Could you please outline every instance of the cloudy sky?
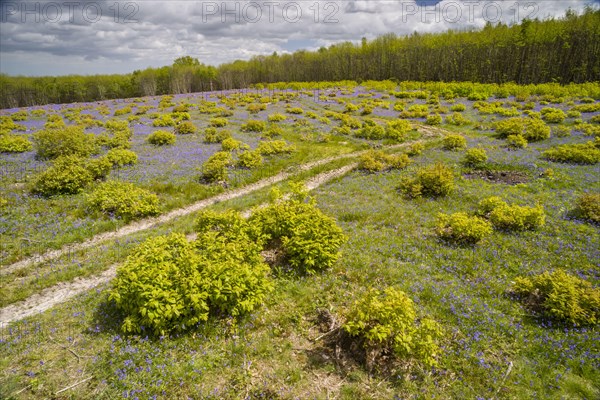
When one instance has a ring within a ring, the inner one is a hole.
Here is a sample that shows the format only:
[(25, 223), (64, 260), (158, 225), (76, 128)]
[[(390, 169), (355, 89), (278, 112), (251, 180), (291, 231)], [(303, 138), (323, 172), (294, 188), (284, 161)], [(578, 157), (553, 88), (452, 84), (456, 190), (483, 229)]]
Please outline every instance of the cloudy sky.
[(370, 39), (384, 33), (409, 34), (413, 32), (431, 32), (482, 27), (487, 21), (511, 24), (527, 17), (540, 19), (562, 16), (568, 8), (581, 12), (589, 3), (598, 6), (600, 0), (548, 0), (544, 1), (494, 0), (310, 0), (166, 1), (137, 0), (131, 1), (102, 0), (12, 1), (0, 0), (0, 72), (12, 75), (46, 75), (124, 73), (139, 69), (169, 65), (177, 57), (191, 55), (206, 64), (217, 65), (237, 59), (248, 59), (255, 55), (291, 52), (298, 49), (312, 50), (341, 41), (360, 41), (363, 36)]

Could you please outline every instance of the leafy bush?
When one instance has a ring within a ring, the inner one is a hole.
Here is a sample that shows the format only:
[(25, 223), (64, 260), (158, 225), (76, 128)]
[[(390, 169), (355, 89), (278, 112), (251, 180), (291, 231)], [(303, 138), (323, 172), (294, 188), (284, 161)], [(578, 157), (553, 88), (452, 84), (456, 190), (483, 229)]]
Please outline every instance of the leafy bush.
[(541, 120), (537, 119), (528, 119), (525, 125), (525, 131), (522, 136), (529, 142), (541, 141), (550, 137), (551, 128), (547, 125)]
[(450, 107), (450, 110), (454, 112), (462, 112), (466, 110), (466, 105), (465, 105), (461, 103), (456, 103)]
[(561, 270), (557, 270), (551, 273), (546, 271), (539, 275), (530, 277), (516, 277), (513, 287), (513, 292), (524, 302), (526, 307), (541, 316), (576, 326), (595, 325), (600, 319), (600, 289), (592, 287), (590, 282), (568, 274)]
[(583, 195), (577, 199), (576, 206), (576, 212), (579, 218), (586, 220), (596, 223), (600, 223), (600, 193), (589, 193)]
[(229, 152), (219, 151), (214, 154), (203, 164), (202, 169), (202, 179), (208, 182), (223, 182), (227, 181), (228, 174), (227, 167), (232, 163), (231, 156)]
[(80, 192), (93, 181), (93, 176), (85, 166), (84, 160), (77, 156), (70, 155), (57, 158), (50, 167), (35, 176), (33, 180), (31, 189), (32, 193), (39, 194), (46, 197), (55, 195), (66, 194), (75, 194)]
[(396, 140), (403, 140), (408, 132), (412, 129), (410, 122), (402, 119), (396, 119), (398, 120), (388, 121), (385, 131), (385, 138)]
[(440, 125), (442, 122), (442, 117), (438, 114), (430, 114), (432, 115), (428, 115), (425, 122), (428, 125)]
[(109, 174), (113, 166), (112, 162), (110, 160), (107, 156), (103, 156), (98, 158), (88, 160), (85, 165), (86, 169), (90, 172), (93, 180), (105, 179)]
[(215, 118), (210, 119), (209, 124), (212, 127), (224, 127), (228, 125), (228, 121), (226, 118), (222, 118), (219, 117)]
[(100, 184), (96, 187), (92, 193), (87, 196), (87, 203), (90, 208), (101, 212), (108, 215), (123, 219), (127, 221), (147, 216), (159, 214), (159, 200), (156, 195), (144, 189), (137, 187), (133, 183), (114, 181), (108, 181)]
[(222, 147), (222, 151), (228, 151), (228, 152), (239, 149), (242, 144), (243, 143), (233, 138), (225, 138), (221, 143)]
[(455, 112), (450, 116), (446, 117), (446, 123), (449, 124), (459, 126), (467, 125), (471, 123), (471, 121), (466, 118), (461, 114), (457, 112)]
[(520, 134), (516, 135), (510, 135), (506, 138), (507, 146), (512, 149), (525, 148), (526, 148), (528, 144), (527, 140), (521, 135)]
[(443, 148), (447, 150), (456, 150), (463, 149), (467, 147), (467, 142), (465, 137), (459, 134), (449, 134), (444, 137), (443, 142)]
[(66, 125), (64, 121), (60, 115), (54, 114), (52, 114), (47, 117), (47, 120), (43, 127), (46, 129), (61, 129), (66, 127)]
[(394, 155), (389, 155), (381, 151), (376, 151), (372, 150), (361, 155), (358, 168), (368, 172), (377, 172), (390, 169), (402, 169), (407, 167), (411, 161), (406, 154)]
[(314, 201), (305, 202), (301, 199), (301, 195), (297, 194), (293, 199), (276, 202), (264, 208), (255, 211), (249, 219), (250, 225), (256, 226), (260, 233), (260, 241), (266, 244), (267, 249), (274, 249), (281, 250), (286, 263), (298, 274), (312, 274), (330, 268), (338, 259), (340, 246), (346, 241), (346, 237), (333, 219), (325, 215), (315, 206)]
[(246, 151), (239, 153), (238, 158), (237, 165), (242, 168), (253, 169), (263, 164), (263, 159), (261, 155), (258, 151)]
[(210, 127), (205, 129), (204, 136), (204, 142), (207, 143), (220, 143), (224, 140), (231, 137), (231, 132), (230, 132), (226, 130), (217, 131), (215, 127)]
[(355, 136), (361, 138), (373, 140), (379, 140), (385, 138), (385, 129), (379, 125), (375, 125), (363, 124), (362, 128), (355, 132)]
[(525, 129), (525, 120), (522, 118), (510, 118), (500, 121), (495, 124), (495, 130), (500, 138), (505, 138), (511, 135), (519, 135), (523, 136)]
[(471, 217), (465, 213), (455, 213), (451, 215), (440, 214), (438, 217), (438, 224), (436, 230), (437, 235), (443, 240), (460, 245), (473, 245), (492, 233), (492, 225), (485, 219), (475, 216)]
[(185, 331), (208, 319), (210, 315), (230, 315), (235, 317), (252, 311), (262, 304), (267, 293), (273, 289), (268, 266), (262, 262), (259, 252), (261, 248), (250, 239), (250, 227), (239, 214), (232, 212), (224, 214), (204, 212), (196, 222), (199, 237), (192, 243), (188, 242), (183, 234), (173, 234), (149, 239), (137, 248), (118, 272), (109, 296), (127, 316), (121, 326), (124, 332), (140, 332), (144, 329), (156, 335), (164, 335), (172, 332)]
[(268, 116), (268, 121), (271, 122), (278, 122), (286, 120), (287, 118), (288, 117), (283, 114), (279, 113), (275, 113)]
[(242, 131), (247, 132), (263, 132), (266, 128), (266, 124), (264, 121), (254, 120), (247, 120), (247, 122), (243, 124), (242, 123), (241, 129)]
[(267, 130), (262, 133), (261, 137), (269, 139), (277, 136), (281, 136), (283, 134), (283, 130), (280, 126), (272, 125), (267, 129)]
[(261, 111), (266, 110), (266, 104), (262, 104), (252, 103), (253, 104), (249, 104), (246, 109), (250, 114), (257, 114)]
[(33, 136), (33, 141), (37, 157), (43, 159), (53, 159), (61, 156), (74, 155), (82, 157), (86, 157), (97, 152), (98, 148), (96, 144), (95, 136), (92, 134), (85, 134), (83, 127), (77, 126), (72, 126), (61, 129), (46, 129), (35, 132)]
[(542, 120), (535, 118), (510, 118), (496, 123), (495, 128), (500, 138), (505, 138), (511, 135), (520, 135), (530, 142), (543, 140), (550, 137), (551, 129)]
[(287, 108), (286, 111), (287, 113), (299, 115), (304, 113), (304, 111), (302, 108), (298, 107), (293, 107), (295, 108)]
[(420, 142), (415, 142), (417, 143), (413, 143), (410, 147), (408, 153), (409, 156), (416, 156), (421, 155), (424, 149), (424, 145)]
[(484, 200), (479, 203), (478, 214), (489, 219), (495, 229), (506, 231), (514, 231), (535, 230), (545, 224), (545, 215), (543, 207), (540, 205), (533, 207), (513, 205), (509, 205), (498, 197), (494, 196)]
[(107, 159), (111, 162), (112, 166), (121, 167), (127, 165), (133, 165), (137, 164), (138, 158), (137, 154), (132, 151), (124, 149), (115, 148), (108, 151), (106, 155)]
[(561, 123), (565, 120), (567, 116), (564, 111), (561, 110), (561, 109), (549, 107), (545, 107), (540, 110), (543, 119), (548, 122), (551, 123)]
[(33, 147), (31, 142), (25, 137), (20, 135), (10, 134), (0, 134), (0, 153), (6, 152), (9, 153), (20, 153), (30, 151)]
[(566, 144), (553, 147), (547, 150), (542, 153), (542, 158), (544, 158), (551, 161), (563, 163), (590, 164), (595, 164), (600, 162), (600, 149), (596, 148), (593, 142), (589, 142), (584, 144)]
[(157, 130), (150, 134), (147, 139), (148, 143), (157, 146), (168, 145), (173, 145), (176, 141), (176, 135), (170, 132), (161, 130)]
[(152, 126), (157, 127), (166, 127), (175, 126), (176, 122), (173, 118), (171, 114), (161, 114), (159, 117), (153, 120)]
[(560, 125), (559, 126), (555, 126), (552, 130), (552, 134), (557, 137), (567, 137), (571, 135), (571, 130), (569, 127)]
[(285, 141), (281, 140), (275, 140), (273, 141), (264, 141), (260, 142), (256, 150), (262, 155), (266, 156), (285, 153), (292, 153), (296, 148), (292, 145), (288, 145)]
[(183, 121), (181, 122), (175, 126), (175, 133), (178, 134), (192, 134), (196, 132), (197, 131), (197, 127), (190, 121)]
[(412, 358), (429, 367), (437, 365), (437, 357), (440, 350), (436, 342), (442, 337), (443, 332), (441, 326), (433, 320), (428, 318), (418, 319), (413, 301), (403, 292), (394, 288), (388, 288), (382, 292), (376, 289), (371, 289), (355, 302), (346, 315), (346, 321), (343, 326), (344, 331), (358, 339), (361, 346), (366, 352), (365, 357), (367, 366), (370, 370), (382, 356), (390, 354), (403, 359)]
[(479, 168), (483, 166), (487, 162), (488, 158), (487, 154), (485, 150), (481, 148), (472, 148), (467, 150), (463, 159), (463, 163), (467, 166), (475, 168)]
[(415, 177), (411, 179), (410, 178), (404, 179), (401, 183), (401, 189), (410, 197), (419, 197), (423, 196), (442, 197), (451, 193), (455, 188), (453, 170), (443, 164), (439, 163), (419, 169)]

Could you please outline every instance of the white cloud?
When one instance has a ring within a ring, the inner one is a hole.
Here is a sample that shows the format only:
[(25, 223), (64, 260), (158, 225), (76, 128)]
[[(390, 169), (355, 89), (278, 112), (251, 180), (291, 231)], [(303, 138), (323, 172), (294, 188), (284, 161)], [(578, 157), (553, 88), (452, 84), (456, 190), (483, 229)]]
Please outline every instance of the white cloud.
[[(591, 0), (536, 1), (533, 8), (527, 6), (531, 1), (484, 0), (466, 3), (461, 0), (418, 0), (424, 7), (418, 7), (414, 0), (328, 0), (300, 1), (275, 0), (203, 1), (91, 1), (87, 0), (72, 8), (61, 2), (35, 2), (9, 1), (0, 3), (0, 71), (4, 73), (36, 75), (78, 73), (82, 74), (127, 72), (145, 67), (166, 65), (179, 56), (190, 55), (212, 65), (262, 54), (283, 53), (295, 49), (296, 42), (311, 50), (345, 40), (356, 42), (365, 37), (370, 39), (385, 33), (408, 34), (414, 31), (431, 32), (483, 26), (486, 21), (513, 23), (527, 16), (543, 18), (562, 15), (569, 6), (580, 12)], [(56, 4), (61, 8), (57, 14)]]

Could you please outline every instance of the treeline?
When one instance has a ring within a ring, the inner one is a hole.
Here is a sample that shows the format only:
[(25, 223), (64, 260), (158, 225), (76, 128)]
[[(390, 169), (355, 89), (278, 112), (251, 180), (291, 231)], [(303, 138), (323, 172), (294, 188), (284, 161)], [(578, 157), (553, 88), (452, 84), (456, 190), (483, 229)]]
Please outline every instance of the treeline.
[(289, 54), (254, 57), (248, 61), (237, 61), (214, 67), (205, 65), (190, 57), (178, 58), (171, 67), (153, 68), (122, 75), (71, 76), (53, 77), (11, 77), (0, 74), (0, 108), (7, 108), (40, 104), (73, 102), (239, 88), (247, 87), (255, 83), (326, 81), (352, 80), (356, 81), (392, 79), (396, 81), (466, 81), (488, 83), (514, 82), (521, 84), (556, 82), (563, 84), (596, 81), (600, 78), (600, 10), (589, 8), (581, 15), (569, 11), (563, 19), (525, 21), (519, 25), (487, 24), (481, 31), (450, 31), (438, 34), (417, 34), (400, 37), (390, 33), (370, 41), (364, 40), (358, 44), (344, 42), (313, 52), (301, 50)]

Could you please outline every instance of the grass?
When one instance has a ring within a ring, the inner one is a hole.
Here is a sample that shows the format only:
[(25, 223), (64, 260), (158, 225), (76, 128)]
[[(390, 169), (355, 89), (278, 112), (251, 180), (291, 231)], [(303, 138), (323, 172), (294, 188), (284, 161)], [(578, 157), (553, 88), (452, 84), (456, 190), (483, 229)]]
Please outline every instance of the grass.
[[(465, 152), (442, 151), (438, 140), (428, 143), (424, 152), (406, 170), (372, 174), (355, 171), (313, 191), (319, 207), (337, 220), (349, 238), (338, 263), (329, 271), (309, 277), (277, 276), (276, 289), (260, 309), (239, 321), (216, 317), (185, 335), (153, 339), (142, 336), (123, 336), (117, 328), (122, 318), (107, 301), (107, 286), (97, 288), (43, 313), (3, 328), (0, 346), (0, 397), (5, 398), (186, 398), (338, 398), (342, 399), (417, 398), (427, 399), (474, 398), (486, 399), (565, 398), (591, 399), (600, 397), (600, 327), (566, 327), (530, 314), (508, 292), (515, 277), (560, 268), (600, 286), (600, 232), (598, 226), (572, 219), (570, 213), (579, 195), (599, 186), (597, 167), (551, 163), (538, 157), (549, 145), (586, 140), (579, 135), (531, 143), (528, 148), (509, 152), (490, 132), (461, 127), (456, 129), (467, 136), (468, 148), (483, 146), (489, 157), (487, 170), (525, 171), (529, 180), (524, 184), (510, 185), (460, 177), (470, 170), (460, 164)], [(341, 319), (355, 298), (370, 287), (383, 288), (395, 285), (415, 301), (419, 314), (432, 316), (445, 330), (438, 367), (430, 370), (408, 360), (387, 375), (369, 374), (358, 362), (336, 360), (327, 340), (314, 340), (323, 334), (318, 325), (318, 309), (327, 309)], [(544, 205), (547, 225), (536, 231), (512, 234), (495, 231), (485, 241), (473, 247), (454, 247), (439, 241), (434, 233), (437, 213), (473, 212), (481, 199), (496, 195), (516, 205)], [(40, 286), (74, 276), (97, 272), (124, 258), (138, 240), (171, 231), (191, 233), (194, 216), (190, 215), (132, 236), (119, 247), (112, 241), (94, 257), (95, 263), (82, 262), (82, 267), (69, 267), (53, 282), (51, 266), (32, 267), (21, 274), (38, 278)], [(413, 175), (417, 168), (441, 161), (455, 170), (457, 190), (447, 198), (406, 200), (397, 189), (401, 178)], [(214, 210), (243, 209), (266, 202), (269, 187), (244, 197), (214, 205)], [(286, 191), (290, 181), (342, 166), (351, 160), (342, 160), (301, 173), (296, 177), (276, 185)], [(15, 290), (16, 275), (1, 288), (15, 300), (21, 291), (37, 292), (40, 288), (32, 283)]]

